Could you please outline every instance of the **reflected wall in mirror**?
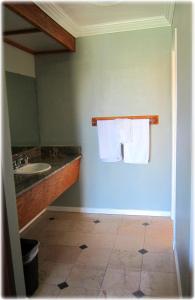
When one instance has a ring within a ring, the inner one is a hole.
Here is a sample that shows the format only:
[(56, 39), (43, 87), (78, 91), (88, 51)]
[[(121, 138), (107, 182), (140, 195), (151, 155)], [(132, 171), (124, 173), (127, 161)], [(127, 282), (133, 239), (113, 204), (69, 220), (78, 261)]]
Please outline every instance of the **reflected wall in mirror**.
[(35, 78), (28, 76), (10, 72), (6, 72), (6, 76), (7, 92), (10, 123), (11, 140), (12, 146), (35, 146), (39, 145), (39, 137), (38, 114), (38, 110), (36, 92), (36, 82)]
[[(6, 43), (4, 43), (4, 53), (3, 57), (6, 80), (10, 127), (12, 150), (13, 153), (13, 147), (38, 146), (40, 145), (39, 132), (38, 111), (38, 107), (36, 89), (35, 60), (34, 54), (33, 55)], [(3, 33), (32, 27), (32, 25), (22, 18), (3, 6)], [(18, 34), (17, 37), (22, 36)]]

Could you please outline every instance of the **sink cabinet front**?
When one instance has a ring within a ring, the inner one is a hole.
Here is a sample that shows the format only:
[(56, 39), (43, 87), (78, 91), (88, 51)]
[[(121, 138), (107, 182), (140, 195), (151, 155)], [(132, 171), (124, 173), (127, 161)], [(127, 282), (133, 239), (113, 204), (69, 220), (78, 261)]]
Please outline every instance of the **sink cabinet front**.
[(80, 158), (72, 161), (59, 170), (56, 171), (47, 178), (34, 186), (17, 197), (17, 207), (19, 224), (19, 228), (21, 229), (40, 213), (44, 209), (47, 207), (55, 200), (65, 191), (77, 181), (79, 177), (80, 162)]

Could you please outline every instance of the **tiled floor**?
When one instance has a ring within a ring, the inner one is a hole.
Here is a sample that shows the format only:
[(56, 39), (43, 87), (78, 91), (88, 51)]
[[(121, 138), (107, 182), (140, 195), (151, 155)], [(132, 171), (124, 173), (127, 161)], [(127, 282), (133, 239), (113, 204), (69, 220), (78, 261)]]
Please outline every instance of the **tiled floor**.
[(178, 298), (174, 258), (172, 250), (172, 225), (170, 219), (165, 217), (130, 216), (95, 214), (67, 213), (47, 211), (22, 234), (22, 237), (37, 239), (40, 241), (39, 259), (39, 276), (40, 286), (33, 297), (70, 297), (111, 298), (117, 297), (119, 298), (144, 297)]

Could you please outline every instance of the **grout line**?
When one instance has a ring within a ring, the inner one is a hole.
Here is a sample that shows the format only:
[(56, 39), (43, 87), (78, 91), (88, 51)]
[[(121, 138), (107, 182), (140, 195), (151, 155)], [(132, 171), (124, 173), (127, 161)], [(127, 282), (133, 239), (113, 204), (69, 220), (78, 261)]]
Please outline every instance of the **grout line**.
[[(139, 288), (138, 288), (140, 291), (141, 283), (141, 276), (143, 265), (143, 256), (146, 254), (142, 254), (142, 259), (141, 266), (140, 275), (139, 284)], [(143, 249), (146, 249), (144, 248), (146, 235), (147, 226), (144, 226), (145, 227), (144, 234)], [(140, 225), (142, 226), (144, 225)]]
[(111, 249), (110, 253), (106, 267), (102, 281), (100, 285), (100, 291), (102, 286), (107, 270), (109, 265), (110, 258), (114, 249), (115, 244), (118, 234), (118, 229), (117, 232), (115, 235), (115, 239), (113, 245), (114, 245)]

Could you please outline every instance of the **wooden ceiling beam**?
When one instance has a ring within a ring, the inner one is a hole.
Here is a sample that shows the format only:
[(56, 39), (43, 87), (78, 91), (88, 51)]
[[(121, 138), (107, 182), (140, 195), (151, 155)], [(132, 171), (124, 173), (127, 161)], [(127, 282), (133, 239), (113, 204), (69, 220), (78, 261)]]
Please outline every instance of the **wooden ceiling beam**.
[(25, 29), (15, 30), (11, 30), (3, 32), (3, 36), (15, 35), (26, 34), (36, 33), (41, 32), (41, 30), (37, 28), (33, 28), (29, 29)]
[(70, 51), (74, 52), (76, 49), (76, 41), (74, 37), (68, 32), (65, 30), (51, 18), (34, 3), (24, 2), (6, 2), (8, 1), (4, 2), (5, 6), (25, 19), (39, 29), (47, 34), (58, 42), (64, 46)]
[(5, 37), (3, 38), (5, 39), (3, 39), (5, 43), (6, 43), (19, 49), (29, 53), (31, 54), (35, 54), (35, 52), (31, 49), (20, 44)]
[(63, 53), (69, 51), (66, 49), (57, 49), (55, 50), (49, 50), (35, 51), (35, 54), (52, 54), (59, 53)]

